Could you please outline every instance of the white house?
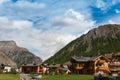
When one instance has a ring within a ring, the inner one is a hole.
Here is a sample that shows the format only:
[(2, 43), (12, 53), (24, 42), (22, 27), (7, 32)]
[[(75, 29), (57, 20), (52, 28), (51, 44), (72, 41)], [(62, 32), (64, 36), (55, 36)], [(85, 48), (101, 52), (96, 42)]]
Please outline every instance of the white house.
[(11, 72), (12, 67), (10, 66), (5, 66), (3, 72)]

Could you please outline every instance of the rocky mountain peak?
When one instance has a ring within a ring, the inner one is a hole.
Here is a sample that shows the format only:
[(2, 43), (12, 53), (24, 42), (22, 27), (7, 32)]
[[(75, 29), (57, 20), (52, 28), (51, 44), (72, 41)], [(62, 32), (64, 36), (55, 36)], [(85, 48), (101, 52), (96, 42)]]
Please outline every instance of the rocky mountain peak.
[(119, 31), (120, 33), (120, 25), (114, 24), (106, 24), (108, 25), (104, 25), (97, 27), (99, 28), (95, 28), (89, 31), (85, 36), (85, 38), (94, 39), (102, 37), (109, 37), (110, 36), (114, 38), (115, 36), (116, 38), (116, 35)]
[(4, 53), (10, 58), (14, 61), (19, 65), (30, 63), (31, 65), (33, 62), (37, 64), (41, 64), (42, 61), (41, 58), (40, 58), (32, 53), (28, 50), (26, 48), (20, 47), (17, 45), (15, 41), (0, 41), (0, 51), (2, 51)]

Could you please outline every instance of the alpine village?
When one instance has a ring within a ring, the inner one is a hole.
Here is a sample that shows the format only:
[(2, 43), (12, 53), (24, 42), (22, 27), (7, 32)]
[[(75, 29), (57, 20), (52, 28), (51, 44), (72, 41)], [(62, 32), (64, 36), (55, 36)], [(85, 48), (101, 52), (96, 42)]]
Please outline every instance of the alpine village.
[[(67, 76), (72, 75), (76, 75), (76, 77), (80, 75), (91, 75), (93, 79), (89, 79), (89, 80), (120, 80), (120, 25), (116, 24), (105, 24), (107, 25), (102, 25), (89, 31), (87, 32), (89, 33), (84, 34), (76, 39), (72, 41), (56, 53), (48, 59), (44, 61), (39, 57), (30, 52), (28, 49), (21, 47), (17, 46), (16, 42), (14, 41), (0, 41), (0, 75), (5, 74), (14, 74), (19, 75), (19, 79), (17, 80), (36, 80), (40, 79), (41, 80), (50, 80), (48, 79), (44, 79), (45, 77), (54, 76), (64, 75)], [(31, 78), (27, 79), (26, 79), (23, 77), (27, 75), (29, 74)], [(88, 80), (88, 79), (74, 79), (75, 80)], [(52, 79), (55, 80), (64, 80), (59, 78), (60, 79)], [(36, 79), (35, 74), (39, 78)], [(72, 80), (70, 79), (65, 79), (68, 80)]]

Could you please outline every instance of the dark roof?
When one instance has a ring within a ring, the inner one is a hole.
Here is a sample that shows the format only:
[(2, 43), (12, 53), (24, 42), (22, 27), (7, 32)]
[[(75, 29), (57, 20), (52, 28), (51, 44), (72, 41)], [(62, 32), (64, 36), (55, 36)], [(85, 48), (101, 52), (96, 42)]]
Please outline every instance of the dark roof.
[(47, 67), (55, 67), (53, 68), (60, 66), (60, 64), (51, 64)]
[(99, 56), (93, 57), (87, 57), (79, 56), (81, 57), (76, 56), (72, 57), (73, 60), (83, 62), (94, 61), (99, 58), (101, 57), (105, 57), (103, 58), (109, 61), (110, 60), (106, 57), (102, 55)]
[(76, 61), (86, 62), (90, 61), (94, 61), (97, 57), (85, 57), (81, 56), (79, 57), (75, 56), (71, 58), (74, 59)]
[(21, 66), (39, 66), (41, 65), (33, 64), (26, 64), (24, 65)]

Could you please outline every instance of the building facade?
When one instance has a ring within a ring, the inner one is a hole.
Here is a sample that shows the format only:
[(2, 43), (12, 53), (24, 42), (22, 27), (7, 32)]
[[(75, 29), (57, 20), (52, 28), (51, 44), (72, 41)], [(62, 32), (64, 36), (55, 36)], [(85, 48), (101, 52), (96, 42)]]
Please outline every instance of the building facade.
[(98, 73), (98, 72), (102, 74), (104, 73), (109, 74), (110, 72), (108, 65), (109, 59), (107, 59), (107, 58), (103, 56), (93, 57), (86, 57), (80, 56), (82, 57), (72, 57), (71, 60), (72, 66), (72, 70), (71, 68), (72, 73), (81, 74), (91, 74)]
[(109, 67), (112, 75), (115, 76), (116, 76), (120, 75), (120, 54), (106, 54), (105, 56), (110, 59), (109, 63)]
[(42, 65), (37, 65), (29, 64), (25, 64), (27, 65), (23, 65), (22, 68), (22, 73), (43, 73), (44, 69), (44, 66)]

